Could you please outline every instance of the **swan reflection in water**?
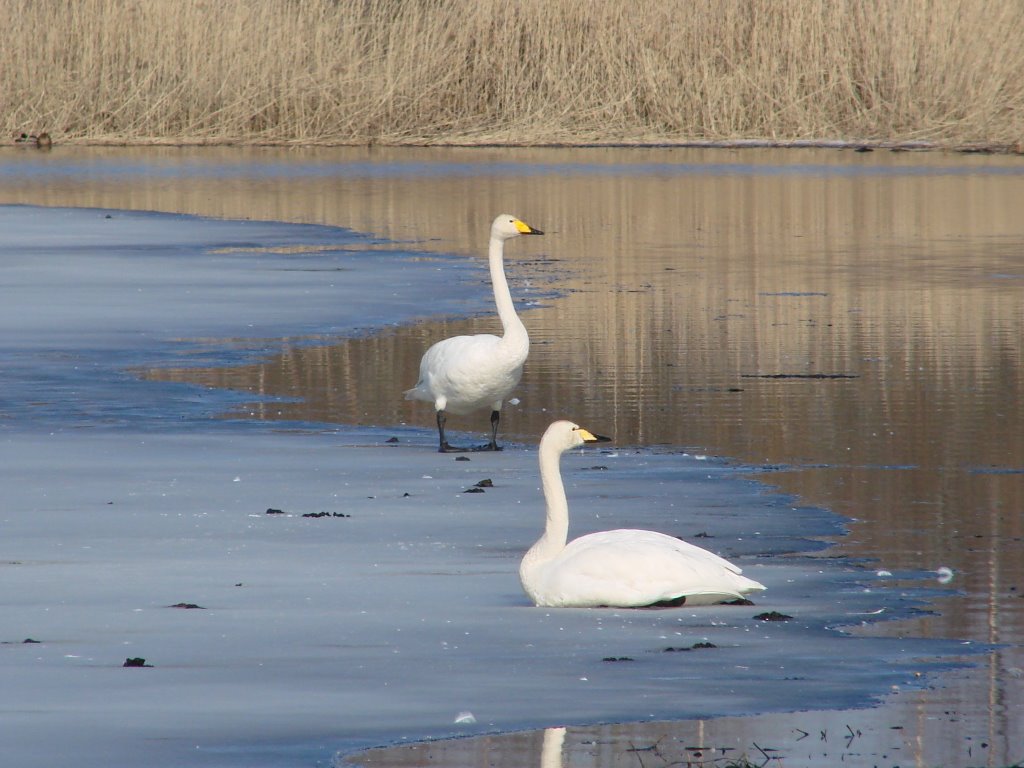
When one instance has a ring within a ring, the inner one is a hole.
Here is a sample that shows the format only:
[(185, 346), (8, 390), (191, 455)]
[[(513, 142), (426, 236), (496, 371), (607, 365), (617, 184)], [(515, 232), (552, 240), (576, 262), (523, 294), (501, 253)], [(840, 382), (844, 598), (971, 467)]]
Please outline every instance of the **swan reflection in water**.
[(566, 733), (566, 729), (563, 725), (562, 727), (552, 727), (544, 730), (540, 762), (540, 768), (562, 768), (562, 754)]

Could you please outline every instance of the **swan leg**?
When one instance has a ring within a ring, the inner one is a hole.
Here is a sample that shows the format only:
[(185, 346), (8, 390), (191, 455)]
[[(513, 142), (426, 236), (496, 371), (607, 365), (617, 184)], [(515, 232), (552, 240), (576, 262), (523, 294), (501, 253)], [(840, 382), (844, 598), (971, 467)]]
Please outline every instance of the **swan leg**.
[(445, 437), (446, 412), (442, 409), (437, 411), (437, 423), (439, 435), (439, 452), (445, 453), (448, 452), (464, 452), (467, 450), (449, 445)]
[(491, 439), (489, 443), (473, 447), (471, 451), (501, 451), (502, 447), (498, 445), (496, 440), (500, 416), (500, 411), (496, 408), (492, 410), (490, 419), (491, 425)]
[(496, 441), (499, 422), (500, 420), (500, 411), (496, 409), (491, 412), (490, 420), (492, 436), (489, 445), (485, 446), (484, 450), (499, 451), (501, 450)]

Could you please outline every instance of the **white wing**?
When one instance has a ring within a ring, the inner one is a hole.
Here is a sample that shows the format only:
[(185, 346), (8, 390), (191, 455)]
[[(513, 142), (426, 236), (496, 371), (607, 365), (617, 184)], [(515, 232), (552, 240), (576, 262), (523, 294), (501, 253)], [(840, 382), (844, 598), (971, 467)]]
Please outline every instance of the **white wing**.
[(706, 604), (741, 598), (748, 592), (764, 589), (763, 585), (741, 575), (741, 569), (713, 553), (673, 537), (651, 531), (621, 529), (587, 535), (569, 543), (559, 556), (544, 567), (546, 573), (544, 593), (549, 605), (595, 606), (601, 605), (640, 606), (686, 597), (687, 605)]

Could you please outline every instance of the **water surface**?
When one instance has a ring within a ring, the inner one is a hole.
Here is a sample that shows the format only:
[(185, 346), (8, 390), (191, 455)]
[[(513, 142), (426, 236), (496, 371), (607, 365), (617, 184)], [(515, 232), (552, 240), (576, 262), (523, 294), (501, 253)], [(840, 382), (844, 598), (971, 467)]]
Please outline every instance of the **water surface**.
[[(423, 295), (423, 321), (326, 345), (300, 340), (263, 364), (229, 368), (162, 368), (148, 376), (236, 389), (297, 400), (256, 400), (234, 416), (333, 423), (434, 426), (429, 406), (400, 399), (416, 379), (419, 356), (429, 344), (447, 335), (496, 330), (482, 258), (489, 221), (500, 211), (516, 213), (548, 234), (508, 244), (512, 289), (534, 343), (523, 381), (503, 420), (506, 439), (533, 442), (553, 417), (570, 416), (629, 445), (687, 446), (747, 463), (778, 489), (850, 516), (850, 531), (829, 554), (866, 558), (894, 574), (950, 567), (960, 594), (935, 600), (936, 613), (871, 631), (981, 640), (1001, 644), (982, 669), (926, 699), (989, 723), (1004, 760), (1019, 759), (1024, 736), (1014, 712), (1024, 705), (1024, 419), (1021, 406), (1024, 330), (1024, 161), (1015, 157), (883, 152), (738, 150), (74, 150), (0, 155), (0, 199), (9, 202), (171, 210), (209, 215), (334, 224), (480, 261), (478, 317), (435, 319), (430, 295)], [(452, 418), (451, 426), (482, 436), (487, 416)]]

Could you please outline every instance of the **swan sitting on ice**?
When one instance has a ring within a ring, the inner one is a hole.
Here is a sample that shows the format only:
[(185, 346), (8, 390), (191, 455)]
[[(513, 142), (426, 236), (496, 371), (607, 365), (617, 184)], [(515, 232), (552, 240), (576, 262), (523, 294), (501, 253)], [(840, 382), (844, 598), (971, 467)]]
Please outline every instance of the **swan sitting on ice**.
[(546, 531), (524, 556), (519, 570), (523, 588), (536, 605), (550, 607), (638, 607), (691, 605), (705, 605), (741, 599), (748, 593), (766, 589), (763, 585), (741, 575), (741, 569), (713, 553), (670, 536), (653, 531), (622, 529), (594, 533), (580, 537), (567, 544), (568, 507), (559, 467), (560, 455), (574, 446), (608, 440), (568, 421), (558, 421), (549, 426), (541, 441), (539, 451), (540, 472), (547, 509)]
[(516, 313), (504, 272), (503, 255), (505, 241), (520, 235), (543, 235), (541, 231), (530, 226), (514, 216), (503, 214), (494, 219), (491, 229), (489, 247), (489, 265), (497, 311), (503, 327), (503, 335), (482, 334), (451, 337), (435, 343), (422, 356), (418, 383), (404, 394), (407, 400), (421, 400), (433, 403), (436, 410), (440, 452), (464, 450), (449, 445), (445, 436), (446, 413), (465, 415), (489, 406), (491, 410), (491, 441), (484, 449), (500, 451), (496, 440), (502, 402), (519, 382), (529, 349), (529, 338), (525, 327)]

